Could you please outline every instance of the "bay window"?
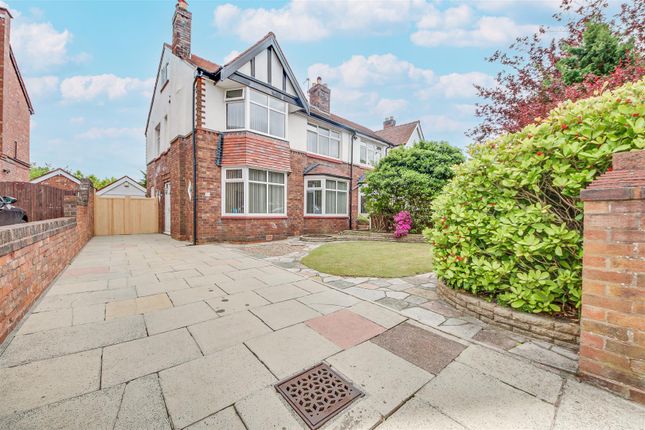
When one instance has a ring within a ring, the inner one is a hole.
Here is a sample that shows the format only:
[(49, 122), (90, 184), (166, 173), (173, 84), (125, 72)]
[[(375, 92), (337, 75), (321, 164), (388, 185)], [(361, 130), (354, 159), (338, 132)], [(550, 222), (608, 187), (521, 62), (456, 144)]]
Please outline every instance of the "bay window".
[(276, 172), (251, 168), (229, 168), (224, 170), (223, 179), (223, 214), (230, 215), (286, 215), (286, 174), (282, 172)]
[(226, 91), (226, 126), (227, 130), (243, 129), (248, 129), (275, 137), (285, 138), (286, 134), (287, 103), (257, 91), (253, 90), (240, 88)]
[(339, 132), (325, 128), (312, 124), (307, 124), (307, 148), (308, 152), (319, 154), (336, 158), (340, 158), (340, 148), (341, 136)]
[(335, 179), (320, 178), (306, 179), (305, 206), (305, 215), (348, 215), (348, 197), (349, 185), (348, 181)]

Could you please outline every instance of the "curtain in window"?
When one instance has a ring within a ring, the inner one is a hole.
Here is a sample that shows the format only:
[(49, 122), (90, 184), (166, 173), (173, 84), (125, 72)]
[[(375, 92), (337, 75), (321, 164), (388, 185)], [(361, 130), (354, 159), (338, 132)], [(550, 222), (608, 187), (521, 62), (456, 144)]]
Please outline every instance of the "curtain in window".
[(322, 190), (319, 189), (315, 190), (308, 190), (306, 198), (307, 203), (306, 212), (308, 214), (322, 214)]
[(268, 108), (264, 107), (251, 103), (250, 106), (250, 128), (253, 130), (265, 133), (268, 133)]
[(272, 110), (269, 113), (270, 117), (269, 130), (269, 134), (279, 137), (285, 137), (285, 114)]
[(235, 129), (244, 128), (245, 125), (244, 120), (244, 101), (240, 101), (236, 102), (231, 102), (227, 103), (226, 108), (227, 109), (226, 126), (227, 129)]
[(233, 214), (244, 213), (244, 182), (229, 182), (225, 184), (225, 193), (226, 197), (225, 206), (225, 212)]
[(313, 130), (308, 130), (307, 133), (307, 150), (310, 152), (316, 153), (318, 152), (317, 139), (317, 131)]
[(367, 148), (365, 145), (361, 145), (360, 150), (360, 162), (363, 164), (367, 164)]
[(260, 214), (267, 213), (267, 184), (249, 182), (249, 213), (256, 214)]
[(269, 213), (276, 214), (281, 214), (285, 213), (284, 200), (284, 194), (285, 194), (283, 185), (269, 185), (268, 208)]

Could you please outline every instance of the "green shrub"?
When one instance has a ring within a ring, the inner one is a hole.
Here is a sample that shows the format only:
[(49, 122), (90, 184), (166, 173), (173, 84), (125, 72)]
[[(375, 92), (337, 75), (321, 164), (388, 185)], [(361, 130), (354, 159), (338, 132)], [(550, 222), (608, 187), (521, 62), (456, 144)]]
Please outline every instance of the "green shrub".
[[(393, 216), (402, 211), (409, 211), (412, 218), (412, 233), (418, 233), (431, 224), (431, 201), (453, 175), (452, 165), (464, 162), (464, 156), (459, 148), (454, 147), (445, 142), (422, 141), (409, 148), (401, 147), (389, 151), (387, 156), (380, 161), (374, 170), (366, 174), (366, 184), (362, 191), (365, 193), (368, 210), (373, 214), (379, 215), (385, 218), (387, 227), (391, 227)], [(379, 224), (379, 217), (372, 217), (376, 224)]]
[(486, 296), (502, 304), (528, 312), (572, 312), (580, 305), (582, 257), (582, 204), (578, 195), (593, 179), (610, 167), (612, 153), (645, 148), (645, 108), (644, 103), (645, 79), (595, 97), (573, 103), (568, 102), (551, 111), (548, 118), (526, 127), (522, 130), (470, 148), (471, 159), (456, 168), (456, 175), (433, 203), (433, 228), (424, 232), (427, 239), (434, 244), (434, 268), (448, 286)]

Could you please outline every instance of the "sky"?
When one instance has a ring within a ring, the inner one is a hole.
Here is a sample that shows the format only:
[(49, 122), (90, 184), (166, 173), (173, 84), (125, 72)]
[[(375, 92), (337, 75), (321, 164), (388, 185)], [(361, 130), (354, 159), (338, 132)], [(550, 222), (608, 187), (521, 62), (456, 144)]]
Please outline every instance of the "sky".
[[(494, 0), (465, 2), (452, 0), (342, 1), (188, 1), (192, 19), (192, 52), (221, 65), (272, 30), (305, 92), (308, 80), (321, 76), (331, 89), (331, 111), (373, 129), (381, 129), (384, 117), (393, 115), (399, 124), (420, 119), (426, 139), (445, 140), (464, 149), (470, 142), (463, 132), (479, 123), (473, 112), (478, 99), (472, 84), (493, 85), (498, 66), (484, 60), (497, 49), (506, 48), (515, 37), (533, 33), (540, 24), (553, 24), (552, 14), (557, 11), (559, 0)], [(138, 1), (30, 1), (0, 1), (13, 12), (11, 43), (35, 109), (31, 124), (31, 163), (61, 167), (103, 177), (129, 175), (138, 179), (145, 168), (145, 145), (144, 128), (163, 42), (171, 42), (171, 22), (176, 0)]]

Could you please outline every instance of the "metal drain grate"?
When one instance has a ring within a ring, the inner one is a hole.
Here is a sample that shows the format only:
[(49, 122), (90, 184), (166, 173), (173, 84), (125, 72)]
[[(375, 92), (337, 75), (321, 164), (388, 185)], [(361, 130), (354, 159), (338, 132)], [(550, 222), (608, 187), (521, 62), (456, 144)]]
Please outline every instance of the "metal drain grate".
[(311, 429), (317, 429), (341, 411), (357, 398), (364, 394), (333, 370), (327, 364), (321, 363), (290, 378), (277, 384), (276, 388)]

